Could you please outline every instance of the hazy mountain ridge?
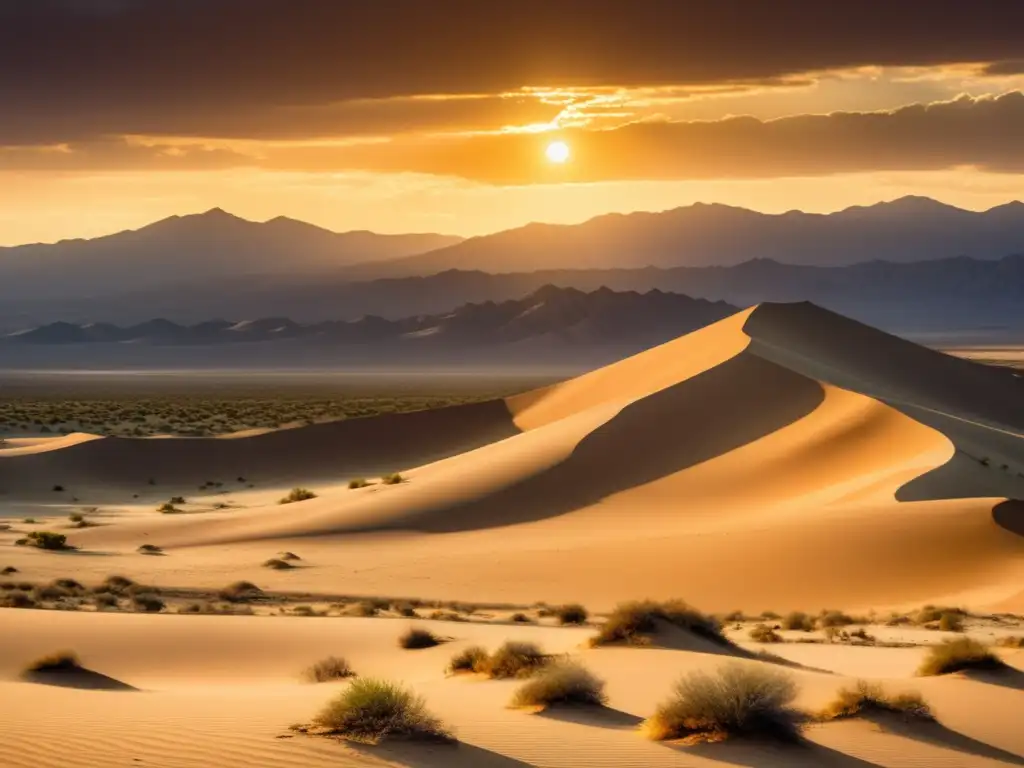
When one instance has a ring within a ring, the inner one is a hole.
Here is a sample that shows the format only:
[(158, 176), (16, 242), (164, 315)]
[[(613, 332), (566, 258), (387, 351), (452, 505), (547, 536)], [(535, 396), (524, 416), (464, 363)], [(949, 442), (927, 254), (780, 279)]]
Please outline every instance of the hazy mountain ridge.
[(56, 322), (2, 337), (6, 345), (69, 345), (90, 344), (205, 345), (294, 340), (327, 345), (375, 345), (472, 347), (482, 345), (503, 345), (542, 340), (546, 343), (597, 346), (609, 344), (643, 347), (673, 338), (727, 316), (738, 309), (723, 302), (712, 302), (655, 290), (642, 294), (635, 292), (614, 292), (605, 288), (590, 293), (547, 285), (520, 299), (501, 302), (468, 303), (443, 314), (413, 316), (395, 320), (369, 315), (356, 320), (302, 324), (283, 316), (239, 322), (213, 320), (187, 326), (159, 318), (127, 327), (104, 323), (82, 324)]

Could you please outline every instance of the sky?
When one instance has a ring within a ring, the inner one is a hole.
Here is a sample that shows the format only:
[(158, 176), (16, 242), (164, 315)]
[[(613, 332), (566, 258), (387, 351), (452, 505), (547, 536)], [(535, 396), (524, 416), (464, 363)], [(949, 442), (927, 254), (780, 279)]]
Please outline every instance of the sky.
[[(1024, 196), (1024, 3), (1018, 1), (816, 0), (545, 0), (3, 0), (0, 4), (0, 245), (100, 235), (218, 206), (253, 221), (285, 215), (334, 229), (479, 235), (536, 221), (573, 223), (614, 211), (661, 210), (697, 202), (719, 202), (773, 213), (794, 209), (824, 212), (916, 194), (972, 209), (986, 209)], [(569, 148), (566, 162), (551, 162), (547, 149), (558, 142)]]

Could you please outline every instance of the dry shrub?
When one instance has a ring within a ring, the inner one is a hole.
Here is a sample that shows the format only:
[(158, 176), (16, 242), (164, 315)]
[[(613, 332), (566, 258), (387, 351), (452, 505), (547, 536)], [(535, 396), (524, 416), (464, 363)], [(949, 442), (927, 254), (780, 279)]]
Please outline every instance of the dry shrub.
[(960, 632), (964, 631), (964, 622), (961, 614), (952, 612), (943, 612), (939, 618), (938, 627), (940, 631), (955, 632)]
[(290, 562), (277, 558), (271, 558), (262, 563), (262, 566), (268, 568), (276, 570), (287, 570), (295, 568)]
[(985, 646), (974, 639), (963, 637), (946, 641), (931, 648), (918, 670), (917, 674), (921, 676), (933, 676), (968, 670), (1002, 670), (1007, 666)]
[(102, 592), (94, 595), (94, 603), (97, 608), (101, 610), (106, 609), (118, 607), (118, 599), (116, 595), (108, 592)]
[(999, 639), (996, 643), (997, 646), (1008, 648), (1020, 649), (1024, 648), (1024, 636), (1007, 636)]
[(137, 585), (134, 581), (127, 577), (119, 575), (109, 575), (102, 583), (96, 591), (101, 592), (107, 592), (119, 594), (128, 590)]
[(259, 587), (252, 583), (247, 581), (239, 581), (231, 584), (219, 591), (218, 595), (220, 598), (229, 602), (243, 602), (258, 599), (263, 596), (263, 592)]
[(278, 553), (281, 560), (288, 561), (297, 561), (302, 559), (296, 554), (291, 552), (286, 551)]
[(816, 623), (819, 628), (838, 627), (844, 627), (855, 623), (854, 618), (838, 610), (824, 610), (818, 618)]
[(303, 676), (307, 681), (315, 683), (323, 683), (352, 677), (356, 674), (344, 658), (331, 656), (317, 662), (304, 671)]
[(587, 620), (589, 615), (585, 607), (579, 604), (570, 604), (557, 607), (555, 610), (555, 615), (561, 625), (583, 625)]
[(406, 479), (399, 473), (385, 474), (381, 479), (382, 484), (387, 485), (395, 485), (403, 483)]
[(527, 615), (521, 612), (513, 613), (509, 620), (516, 623), (533, 623), (533, 620)]
[(279, 500), (278, 504), (288, 504), (316, 498), (317, 495), (312, 491), (308, 489), (300, 487), (295, 487), (286, 496)]
[(521, 686), (515, 693), (512, 700), (512, 707), (539, 707), (544, 708), (555, 705), (570, 704), (603, 706), (607, 700), (604, 690), (604, 683), (580, 664), (576, 662), (562, 662), (548, 665), (536, 676)]
[(7, 576), (18, 572), (17, 568), (13, 566), (5, 566), (1, 572), (0, 570), (0, 575)]
[(25, 673), (46, 673), (76, 671), (82, 669), (80, 662), (76, 654), (70, 651), (60, 651), (37, 659), (25, 667)]
[(779, 643), (783, 642), (783, 637), (770, 626), (763, 623), (754, 626), (749, 632), (749, 636), (753, 641), (761, 643)]
[(468, 646), (451, 657), (447, 670), (448, 672), (453, 673), (486, 672), (488, 667), (489, 657), (485, 649), (479, 646)]
[(641, 601), (619, 604), (601, 627), (599, 634), (590, 641), (595, 646), (620, 642), (641, 645), (649, 644), (651, 636), (659, 630), (658, 621), (665, 622), (717, 643), (727, 645), (728, 641), (722, 634), (720, 625), (715, 619), (702, 613), (680, 599), (666, 602)]
[(364, 478), (355, 478), (350, 480), (348, 484), (348, 489), (356, 489), (365, 488), (371, 484)]
[(692, 738), (719, 740), (730, 737), (766, 737), (786, 741), (798, 740), (800, 716), (791, 706), (797, 692), (797, 687), (791, 676), (776, 671), (734, 662), (723, 667), (717, 673), (693, 672), (677, 681), (672, 696), (644, 723), (644, 730), (650, 738), (657, 740)]
[(512, 641), (507, 641), (491, 654), (483, 670), (489, 677), (501, 679), (528, 677), (549, 663), (550, 659), (536, 644), (530, 642)]
[(36, 600), (28, 593), (21, 591), (12, 591), (0, 600), (0, 607), (7, 608), (34, 608), (38, 607)]
[(395, 684), (383, 680), (357, 678), (316, 716), (314, 724), (326, 732), (359, 742), (376, 743), (391, 737), (449, 742), (454, 740), (453, 735), (439, 720), (427, 711), (424, 700)]
[(440, 644), (445, 641), (426, 629), (415, 627), (411, 627), (399, 637), (398, 643), (401, 648), (408, 649), (421, 649), (433, 647)]
[(782, 628), (786, 630), (798, 630), (808, 632), (814, 630), (814, 620), (804, 612), (798, 611), (793, 611), (786, 615), (782, 620)]
[(165, 602), (155, 595), (144, 593), (132, 595), (132, 605), (135, 610), (146, 612), (161, 612), (165, 607)]
[(930, 720), (935, 719), (929, 706), (918, 693), (905, 692), (893, 695), (886, 693), (882, 686), (858, 680), (852, 688), (839, 689), (835, 700), (820, 713), (819, 719), (828, 720), (857, 717), (869, 717), (880, 714), (895, 714), (909, 719)]
[(149, 555), (161, 554), (163, 551), (161, 547), (155, 545), (149, 544), (143, 544), (138, 547), (137, 551), (141, 554), (151, 554)]

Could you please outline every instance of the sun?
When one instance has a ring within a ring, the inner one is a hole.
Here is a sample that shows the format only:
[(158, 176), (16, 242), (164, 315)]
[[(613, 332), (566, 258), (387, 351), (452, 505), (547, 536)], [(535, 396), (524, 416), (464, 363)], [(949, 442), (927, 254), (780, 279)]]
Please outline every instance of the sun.
[(555, 141), (548, 145), (545, 152), (546, 156), (550, 162), (562, 164), (566, 162), (570, 156), (570, 148), (565, 142), (559, 141)]

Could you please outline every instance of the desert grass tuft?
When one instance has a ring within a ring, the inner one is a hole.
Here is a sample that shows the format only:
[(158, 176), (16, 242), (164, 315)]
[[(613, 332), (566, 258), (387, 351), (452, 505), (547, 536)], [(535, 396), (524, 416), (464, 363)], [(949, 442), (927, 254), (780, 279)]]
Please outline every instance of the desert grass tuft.
[(357, 742), (374, 743), (390, 738), (452, 742), (455, 736), (438, 719), (428, 712), (423, 699), (395, 684), (383, 680), (359, 678), (355, 680), (317, 715), (313, 723), (327, 734), (337, 735)]
[(312, 491), (308, 489), (300, 487), (295, 487), (286, 496), (279, 500), (278, 504), (288, 504), (316, 498), (317, 495)]
[(408, 630), (399, 637), (398, 642), (399, 646), (404, 649), (423, 649), (433, 647), (441, 644), (444, 640), (426, 629), (415, 627), (409, 627)]
[(331, 656), (315, 663), (304, 671), (303, 676), (308, 682), (321, 683), (354, 677), (355, 673), (344, 658)]
[(648, 737), (657, 740), (682, 739), (686, 738), (715, 741), (733, 737), (749, 737), (766, 738), (789, 742), (797, 741), (800, 733), (800, 714), (790, 706), (797, 695), (797, 687), (791, 676), (776, 671), (734, 662), (723, 667), (714, 674), (699, 671), (688, 674), (676, 683), (672, 694), (643, 725)]
[(749, 630), (749, 636), (751, 640), (760, 643), (779, 643), (783, 642), (783, 637), (770, 626), (763, 623), (759, 623)]
[(271, 558), (262, 563), (262, 566), (268, 568), (276, 570), (287, 570), (295, 568), (290, 562), (279, 558)]
[(934, 676), (970, 670), (995, 671), (1005, 669), (1006, 665), (984, 645), (974, 639), (963, 637), (946, 641), (932, 647), (917, 671), (918, 676)]
[(880, 685), (858, 680), (852, 688), (840, 688), (835, 699), (817, 716), (822, 720), (829, 720), (859, 717), (869, 717), (880, 714), (894, 714), (904, 718), (931, 721), (935, 719), (930, 707), (918, 693), (905, 692), (893, 695), (887, 693)]
[(566, 604), (555, 609), (555, 615), (561, 625), (580, 625), (585, 624), (589, 616), (585, 607), (579, 604)]
[(728, 640), (722, 635), (721, 626), (713, 617), (704, 614), (681, 600), (674, 600), (665, 602), (643, 601), (623, 603), (617, 607), (602, 626), (597, 636), (590, 641), (595, 646), (617, 643), (644, 645), (650, 644), (652, 636), (659, 630), (659, 622), (670, 624), (717, 643), (727, 646)]
[(405, 478), (399, 473), (385, 474), (381, 479), (382, 484), (387, 485), (396, 485), (405, 482)]
[(782, 618), (782, 628), (786, 630), (798, 630), (808, 632), (814, 630), (814, 619), (803, 612), (799, 611), (792, 611)]
[(552, 664), (541, 670), (536, 676), (525, 683), (515, 692), (512, 701), (513, 707), (536, 707), (545, 708), (556, 705), (580, 705), (603, 706), (607, 700), (604, 690), (604, 682), (595, 676), (578, 662), (564, 661)]
[(482, 670), (490, 677), (500, 679), (525, 678), (531, 676), (550, 662), (551, 657), (546, 654), (535, 643), (518, 641), (507, 641), (488, 657), (486, 664)]
[(220, 590), (218, 594), (220, 598), (229, 602), (244, 602), (257, 599), (263, 596), (263, 592), (259, 587), (252, 583), (247, 581), (237, 581)]
[(355, 478), (350, 480), (348, 484), (348, 489), (359, 489), (364, 488), (369, 486), (371, 484), (364, 478)]
[(24, 671), (28, 673), (42, 673), (65, 672), (81, 670), (82, 666), (76, 654), (70, 651), (61, 651), (38, 658), (27, 665)]
[(446, 670), (450, 673), (486, 672), (489, 660), (489, 656), (486, 650), (480, 646), (469, 646), (453, 655)]

